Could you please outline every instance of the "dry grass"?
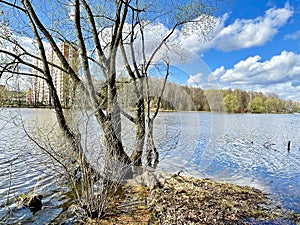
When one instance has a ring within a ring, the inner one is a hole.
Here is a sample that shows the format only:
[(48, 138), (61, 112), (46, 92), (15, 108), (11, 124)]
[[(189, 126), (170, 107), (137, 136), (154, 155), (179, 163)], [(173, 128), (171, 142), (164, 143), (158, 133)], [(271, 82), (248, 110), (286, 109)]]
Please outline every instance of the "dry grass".
[(240, 221), (247, 218), (260, 218), (270, 220), (281, 214), (276, 211), (270, 211), (269, 208), (270, 203), (265, 194), (255, 188), (247, 187), (243, 187), (236, 185), (225, 183), (221, 183), (213, 182), (208, 179), (197, 179), (185, 176), (173, 176), (168, 179), (162, 189), (156, 189), (150, 206), (152, 206), (151, 212), (152, 212), (150, 220), (152, 224), (235, 224)]
[(88, 225), (92, 224), (111, 225), (139, 225), (148, 224), (150, 216), (150, 211), (147, 205), (147, 198), (149, 195), (149, 189), (138, 184), (132, 181), (130, 181), (125, 184), (120, 186), (115, 196), (111, 201), (105, 217), (100, 220), (96, 221), (97, 220), (92, 220), (87, 222)]
[(284, 211), (274, 207), (263, 192), (251, 187), (243, 187), (232, 184), (214, 182), (208, 179), (197, 179), (186, 176), (177, 175), (168, 177), (162, 187), (151, 190), (138, 184), (133, 181), (130, 181), (120, 187), (114, 199), (110, 202), (111, 206), (103, 219), (90, 221), (87, 224), (117, 225), (122, 224), (140, 225), (145, 224), (236, 224), (247, 224), (244, 219), (253, 218), (264, 220), (271, 220), (284, 217)]

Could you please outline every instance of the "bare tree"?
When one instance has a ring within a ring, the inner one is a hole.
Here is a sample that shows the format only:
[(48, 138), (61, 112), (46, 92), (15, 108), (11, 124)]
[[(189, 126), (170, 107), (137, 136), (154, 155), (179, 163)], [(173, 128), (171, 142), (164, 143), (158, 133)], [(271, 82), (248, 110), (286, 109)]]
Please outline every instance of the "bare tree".
[[(194, 0), (181, 2), (167, 1), (112, 0), (102, 1), (74, 0), (66, 1), (38, 1), (22, 0), (18, 1), (0, 0), (1, 13), (0, 50), (1, 57), (5, 57), (5, 62), (0, 64), (0, 74), (1, 78), (18, 75), (43, 80), (47, 85), (51, 99), (56, 113), (57, 123), (74, 154), (77, 162), (88, 175), (95, 171), (82, 143), (82, 133), (67, 118), (53, 74), (53, 68), (62, 72), (72, 81), (74, 87), (85, 99), (85, 103), (100, 127), (102, 141), (108, 161), (106, 165), (111, 165), (114, 170), (116, 164), (142, 166), (142, 157), (144, 150), (147, 125), (149, 130), (147, 147), (148, 165), (151, 160), (158, 161), (158, 154), (154, 145), (153, 136), (153, 122), (158, 112), (168, 76), (170, 63), (175, 60), (173, 56), (180, 45), (175, 39), (179, 32), (183, 34), (197, 33), (202, 40), (207, 40), (217, 20), (211, 15), (216, 7), (213, 1), (206, 1)], [(152, 118), (150, 114), (149, 81), (149, 71), (159, 62), (164, 63), (167, 69), (164, 78), (164, 85), (158, 93), (159, 100)], [(135, 107), (133, 115), (120, 108), (117, 84), (119, 74), (121, 70), (128, 76), (129, 82), (133, 84), (135, 99)], [(126, 152), (122, 138), (122, 126), (121, 113), (135, 125), (135, 145), (131, 152)], [(71, 48), (79, 50), (79, 60), (76, 67), (66, 56), (66, 52), (60, 48), (59, 43), (65, 43)], [(95, 82), (100, 76), (103, 81), (102, 90), (98, 90)], [(54, 62), (49, 55), (50, 50), (58, 60)], [(180, 61), (183, 56), (178, 55), (176, 60)], [(101, 149), (92, 150), (100, 153)], [(154, 33), (155, 39), (150, 34)]]

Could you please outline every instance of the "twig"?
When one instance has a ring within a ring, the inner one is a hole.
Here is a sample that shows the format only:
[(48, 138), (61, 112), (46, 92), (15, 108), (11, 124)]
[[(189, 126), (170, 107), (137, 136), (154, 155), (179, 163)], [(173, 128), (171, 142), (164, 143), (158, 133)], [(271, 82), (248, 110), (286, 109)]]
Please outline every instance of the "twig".
[(10, 165), (9, 180), (9, 184), (7, 194), (6, 205), (10, 204), (9, 203), (9, 198), (11, 186), (12, 171), (12, 161), (10, 161)]

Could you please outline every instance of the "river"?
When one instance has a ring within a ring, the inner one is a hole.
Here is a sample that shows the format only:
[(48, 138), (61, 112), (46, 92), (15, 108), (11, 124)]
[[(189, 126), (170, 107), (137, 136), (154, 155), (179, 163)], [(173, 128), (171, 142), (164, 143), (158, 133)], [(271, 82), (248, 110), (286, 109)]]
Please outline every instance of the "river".
[[(266, 192), (275, 203), (287, 209), (300, 213), (300, 115), (290, 114), (229, 114), (213, 113), (177, 112), (165, 113), (159, 114), (155, 124), (155, 141), (160, 153), (160, 162), (157, 169), (169, 172), (177, 172), (182, 171), (197, 177), (208, 177), (218, 181), (224, 181), (256, 187)], [(49, 160), (40, 155), (37, 146), (28, 139), (20, 125), (24, 123), (26, 128), (31, 124), (37, 124), (49, 131), (55, 127), (55, 115), (51, 109), (0, 109), (0, 224), (7, 224), (21, 222), (25, 224), (44, 224), (50, 222), (60, 215), (66, 209), (68, 200), (62, 193), (66, 190), (59, 185), (57, 173), (49, 164)], [(30, 191), (43, 194), (43, 209), (33, 214), (26, 207), (18, 207), (14, 199)], [(133, 127), (128, 124), (123, 126), (123, 139), (126, 149), (130, 149), (133, 143), (132, 138)], [(91, 146), (96, 146), (102, 143), (94, 143), (96, 138), (94, 134), (87, 144)], [(288, 141), (292, 142), (290, 151), (286, 150)], [(96, 129), (92, 119), (91, 125), (94, 133)]]

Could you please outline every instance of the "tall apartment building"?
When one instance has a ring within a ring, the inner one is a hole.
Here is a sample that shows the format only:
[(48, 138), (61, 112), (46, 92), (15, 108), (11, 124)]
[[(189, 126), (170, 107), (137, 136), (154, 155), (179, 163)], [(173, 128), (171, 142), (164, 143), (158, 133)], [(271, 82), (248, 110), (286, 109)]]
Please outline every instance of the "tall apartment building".
[[(74, 94), (74, 86), (70, 76), (60, 69), (62, 65), (60, 61), (54, 51), (51, 48), (47, 53), (47, 58), (50, 63), (49, 67), (53, 82), (60, 100), (63, 106), (66, 107), (70, 106), (72, 103), (72, 97)], [(27, 101), (35, 105), (51, 105), (53, 104), (49, 90), (48, 85), (45, 80), (40, 77), (44, 77), (43, 74), (35, 70), (34, 73), (39, 77), (35, 77), (32, 84), (31, 93), (28, 93), (28, 97)], [(57, 45), (61, 51), (66, 59), (71, 65), (75, 72), (78, 72), (78, 58), (79, 60), (78, 52), (78, 48), (75, 46), (65, 42), (61, 42)], [(42, 68), (42, 61), (36, 59), (35, 65)]]

